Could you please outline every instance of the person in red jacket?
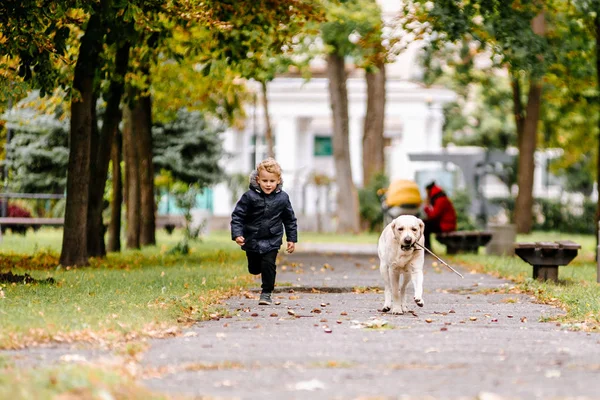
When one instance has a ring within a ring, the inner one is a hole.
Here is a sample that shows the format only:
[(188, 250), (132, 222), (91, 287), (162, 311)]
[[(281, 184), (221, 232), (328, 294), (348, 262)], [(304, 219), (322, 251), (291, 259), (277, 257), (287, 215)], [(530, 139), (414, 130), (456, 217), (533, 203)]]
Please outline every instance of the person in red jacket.
[(431, 233), (435, 233), (455, 231), (457, 224), (457, 218), (455, 209), (452, 202), (443, 190), (434, 181), (426, 186), (427, 196), (424, 207), (424, 211), (426, 215), (425, 224), (425, 247), (431, 250)]

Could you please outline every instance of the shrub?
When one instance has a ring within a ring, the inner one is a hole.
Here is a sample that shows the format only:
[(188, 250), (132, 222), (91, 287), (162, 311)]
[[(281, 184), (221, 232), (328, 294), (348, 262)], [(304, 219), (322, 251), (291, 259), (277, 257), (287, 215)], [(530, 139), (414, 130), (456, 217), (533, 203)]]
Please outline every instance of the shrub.
[(370, 232), (374, 232), (383, 228), (383, 211), (381, 205), (381, 201), (378, 192), (381, 188), (387, 188), (389, 185), (389, 178), (384, 174), (376, 174), (371, 180), (369, 185), (359, 190), (359, 210), (361, 218), (365, 224), (367, 224)]
[[(580, 207), (570, 202), (563, 202), (559, 199), (551, 199), (535, 198), (533, 208), (533, 222), (532, 229), (536, 231), (558, 231), (568, 233), (595, 234), (595, 215), (597, 206), (595, 202), (585, 197)], [(515, 206), (515, 198), (495, 198), (489, 200), (490, 203), (503, 209), (512, 217)]]
[(470, 212), (471, 202), (471, 198), (466, 190), (459, 191), (457, 190), (451, 199), (455, 209), (457, 216), (457, 230), (474, 230), (477, 228), (472, 216)]
[[(16, 204), (7, 203), (7, 217), (20, 218), (31, 218), (32, 216), (31, 212), (23, 207)], [(8, 227), (13, 233), (25, 234), (29, 226), (27, 225), (12, 225), (8, 226), (2, 225), (2, 232), (4, 233)], [(0, 202), (0, 207), (2, 207), (4, 203)]]

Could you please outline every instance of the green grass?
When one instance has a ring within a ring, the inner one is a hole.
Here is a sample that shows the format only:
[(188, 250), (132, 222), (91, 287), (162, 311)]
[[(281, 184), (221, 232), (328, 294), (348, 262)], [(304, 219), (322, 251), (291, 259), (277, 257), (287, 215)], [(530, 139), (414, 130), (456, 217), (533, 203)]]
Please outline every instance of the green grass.
[[(189, 323), (219, 311), (219, 303), (222, 298), (248, 286), (251, 281), (245, 270), (245, 255), (235, 244), (208, 238), (199, 243), (194, 243), (189, 256), (170, 255), (166, 252), (177, 242), (177, 237), (159, 237), (159, 244), (140, 251), (125, 251), (121, 254), (110, 254), (105, 260), (92, 260), (90, 267), (68, 269), (55, 267), (58, 263), (57, 242), (61, 239), (55, 230), (41, 230), (34, 235), (28, 234), (26, 238), (5, 236), (2, 246), (10, 245), (10, 252), (2, 248), (0, 271), (21, 275), (28, 274), (37, 280), (54, 279), (56, 283), (1, 283), (0, 314), (2, 325), (0, 332), (0, 348), (13, 348), (50, 341), (88, 340), (99, 337), (103, 340), (120, 340), (146, 335), (159, 335), (164, 331), (178, 326), (177, 322)], [(27, 254), (31, 256), (16, 255), (16, 251)]]
[[(518, 235), (517, 242), (530, 242), (564, 240), (571, 240), (583, 246), (576, 257), (568, 266), (559, 266), (559, 282), (542, 282), (532, 279), (533, 267), (518, 257), (505, 257), (486, 255), (482, 249), (478, 255), (463, 254), (443, 257), (448, 261), (463, 265), (476, 271), (481, 271), (512, 280), (516, 283), (516, 289), (533, 295), (541, 302), (556, 305), (565, 309), (567, 313), (564, 317), (557, 318), (558, 321), (575, 326), (577, 329), (600, 330), (600, 284), (596, 283), (597, 269), (595, 258), (596, 238), (591, 235), (562, 234), (557, 232), (535, 232), (528, 235)], [(438, 243), (436, 248), (441, 250), (443, 246)]]
[[(226, 231), (213, 232), (198, 243), (192, 243), (191, 254), (186, 256), (169, 255), (168, 251), (181, 239), (180, 231), (171, 236), (162, 231), (158, 231), (158, 245), (135, 251), (127, 250), (117, 254), (110, 254), (105, 260), (93, 260), (90, 267), (66, 270), (56, 267), (61, 244), (61, 230), (42, 229), (24, 236), (7, 234), (0, 244), (0, 272), (10, 270), (16, 274), (29, 274), (36, 279), (41, 280), (52, 277), (56, 284), (1, 284), (0, 314), (3, 324), (0, 334), (0, 348), (11, 348), (56, 340), (88, 340), (93, 337), (109, 340), (135, 339), (141, 335), (156, 335), (178, 325), (177, 320), (184, 323), (204, 318), (215, 312), (226, 312), (219, 309), (220, 299), (246, 287), (252, 280), (245, 270), (245, 257)], [(538, 282), (531, 279), (532, 267), (516, 257), (497, 257), (484, 254), (445, 256), (442, 245), (434, 241), (433, 247), (437, 254), (450, 262), (466, 265), (470, 268), (515, 280), (519, 290), (534, 294), (542, 301), (561, 305), (569, 312), (564, 322), (582, 322), (598, 327), (600, 320), (600, 287), (595, 282), (596, 265), (594, 260), (595, 240), (593, 236), (537, 232), (531, 235), (520, 235), (517, 241), (535, 241), (569, 239), (581, 244), (583, 248), (571, 265), (559, 267), (559, 284)], [(376, 243), (378, 234), (344, 235), (301, 232), (300, 240), (307, 242), (344, 243)]]
[(136, 385), (134, 378), (128, 374), (125, 368), (96, 368), (78, 365), (69, 365), (52, 368), (32, 369), (14, 369), (10, 368), (4, 369), (0, 366), (0, 398), (16, 400), (45, 399), (92, 399), (153, 400), (165, 399), (169, 397), (152, 393)]

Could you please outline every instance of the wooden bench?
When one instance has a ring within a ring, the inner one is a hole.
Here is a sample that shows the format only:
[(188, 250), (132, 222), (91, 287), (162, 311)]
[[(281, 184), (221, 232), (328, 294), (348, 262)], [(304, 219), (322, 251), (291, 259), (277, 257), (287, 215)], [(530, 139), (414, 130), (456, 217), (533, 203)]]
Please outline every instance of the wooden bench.
[(477, 254), (480, 246), (485, 246), (492, 238), (492, 233), (487, 231), (453, 231), (451, 232), (445, 232), (436, 234), (436, 239), (441, 243), (445, 245), (447, 254), (468, 253), (473, 253)]
[(0, 225), (3, 226), (27, 225), (30, 226), (62, 226), (64, 222), (63, 218), (41, 218), (19, 217), (0, 217)]
[[(0, 217), (0, 226), (3, 230), (5, 226), (13, 228), (20, 227), (19, 232), (22, 233), (29, 227), (52, 226), (60, 226), (64, 225), (64, 218), (59, 218), (15, 217)], [(156, 228), (165, 228), (170, 233), (176, 228), (180, 228), (185, 226), (185, 217), (182, 215), (158, 215), (156, 218)]]
[(544, 280), (558, 281), (558, 267), (562, 265), (566, 265), (577, 256), (578, 250), (582, 247), (578, 244), (568, 239), (563, 241), (547, 242), (523, 242), (515, 243), (515, 254), (528, 263), (533, 266), (533, 279)]
[(175, 228), (180, 228), (185, 227), (186, 222), (184, 215), (174, 215), (171, 214), (167, 215), (157, 215), (156, 220), (156, 228), (164, 228), (170, 235)]
[(43, 218), (21, 217), (0, 217), (0, 233), (4, 233), (7, 228), (11, 229), (13, 233), (25, 234), (28, 228), (31, 227), (35, 230), (42, 226), (63, 226), (63, 218)]

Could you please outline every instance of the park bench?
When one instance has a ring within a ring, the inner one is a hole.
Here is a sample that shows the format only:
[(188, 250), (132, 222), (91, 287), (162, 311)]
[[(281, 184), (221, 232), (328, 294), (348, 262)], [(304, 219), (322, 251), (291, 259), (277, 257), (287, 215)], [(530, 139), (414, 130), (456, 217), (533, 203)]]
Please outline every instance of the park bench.
[[(0, 217), (0, 226), (3, 230), (6, 227), (19, 227), (21, 228), (47, 226), (61, 226), (65, 223), (63, 218), (14, 217)], [(185, 219), (183, 215), (158, 215), (156, 218), (156, 228), (165, 228), (170, 233), (176, 228), (180, 228), (185, 226)]]
[(487, 231), (454, 231), (450, 232), (437, 233), (436, 238), (438, 241), (446, 246), (446, 254), (469, 253), (473, 253), (477, 254), (480, 246), (485, 246), (492, 238), (492, 233)]
[(582, 247), (578, 244), (568, 239), (563, 241), (547, 242), (523, 242), (515, 243), (515, 254), (528, 263), (533, 266), (533, 279), (544, 280), (558, 281), (558, 267), (562, 265), (566, 265), (577, 256), (578, 250)]
[(157, 215), (156, 220), (156, 228), (164, 228), (170, 235), (175, 228), (180, 228), (185, 227), (186, 221), (184, 215), (174, 215), (171, 214), (167, 215)]
[(0, 232), (3, 233), (8, 227), (15, 233), (25, 234), (28, 228), (31, 227), (37, 229), (42, 226), (63, 226), (63, 218), (43, 218), (21, 217), (0, 217)]

